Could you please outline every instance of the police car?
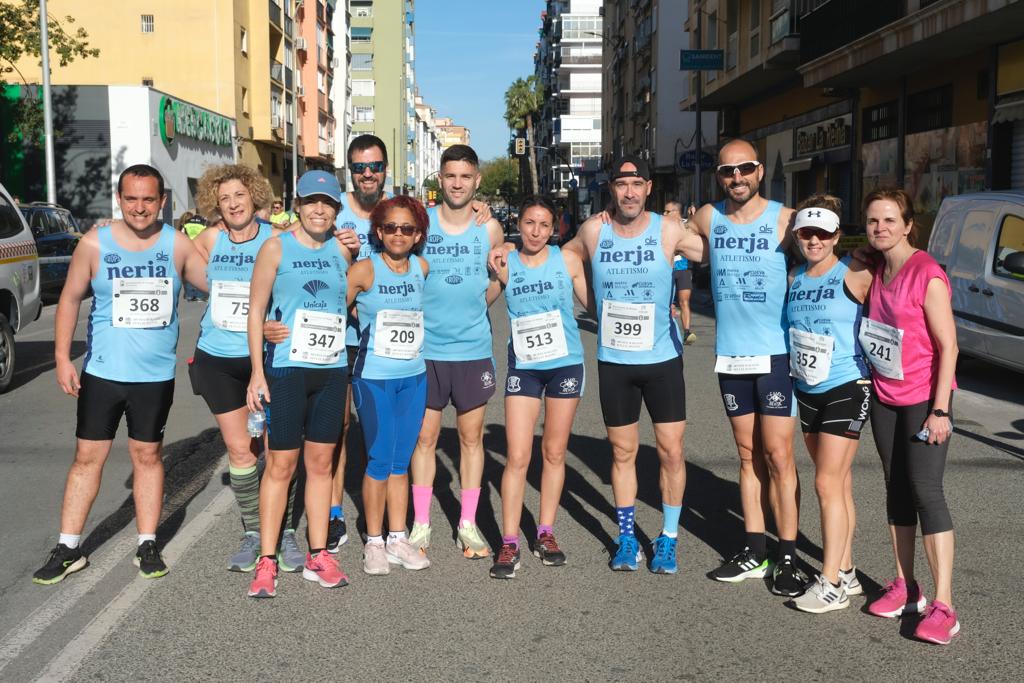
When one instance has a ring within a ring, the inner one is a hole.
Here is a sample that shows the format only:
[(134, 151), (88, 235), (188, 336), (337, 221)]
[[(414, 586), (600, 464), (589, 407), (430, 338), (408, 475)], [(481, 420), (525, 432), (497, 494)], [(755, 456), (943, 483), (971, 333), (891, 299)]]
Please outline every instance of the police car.
[(39, 262), (35, 241), (28, 225), (5, 188), (0, 183), (0, 393), (6, 391), (14, 376), (16, 355), (14, 335), (39, 317), (41, 310)]

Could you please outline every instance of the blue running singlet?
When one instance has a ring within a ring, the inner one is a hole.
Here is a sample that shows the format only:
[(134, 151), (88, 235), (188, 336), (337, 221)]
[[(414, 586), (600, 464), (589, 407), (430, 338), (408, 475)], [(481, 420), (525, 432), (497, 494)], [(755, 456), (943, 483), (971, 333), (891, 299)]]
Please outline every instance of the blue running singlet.
[(509, 368), (545, 370), (584, 363), (579, 331), (574, 314), (574, 293), (572, 281), (559, 247), (549, 245), (547, 259), (539, 266), (529, 267), (521, 261), (518, 250), (508, 254), (508, 279), (505, 295), (511, 330), (508, 345)]
[(672, 278), (672, 265), (665, 257), (661, 239), (662, 223), (660, 215), (649, 213), (650, 224), (641, 235), (630, 238), (619, 236), (610, 224), (602, 224), (597, 248), (592, 257), (593, 292), (597, 300), (598, 326), (598, 360), (617, 364), (644, 365), (663, 362), (679, 356), (682, 352), (681, 333), (670, 311), (676, 293)]
[(430, 227), (422, 255), (429, 264), (429, 275), (425, 284), (423, 301), (426, 336), (423, 352), (425, 358), (431, 360), (457, 361), (489, 359), (492, 354), (492, 341), (490, 321), (487, 312), (486, 292), (489, 282), (487, 258), (490, 247), (490, 238), (485, 225), (477, 225), (472, 220), (465, 231), (457, 235), (447, 233), (441, 225), (436, 206), (428, 210)]
[(796, 389), (806, 393), (821, 393), (851, 381), (868, 377), (869, 373), (858, 340), (858, 335), (863, 305), (856, 301), (845, 285), (845, 276), (850, 264), (848, 257), (838, 261), (825, 275), (813, 277), (806, 275), (806, 264), (800, 267), (789, 289), (787, 300), (787, 311), (791, 349), (790, 357), (791, 373), (796, 379)]
[(266, 366), (270, 368), (294, 367), (321, 368), (343, 367), (347, 365), (344, 343), (348, 263), (341, 254), (341, 247), (332, 236), (318, 250), (303, 246), (293, 233), (284, 233), (277, 238), (281, 243), (281, 257), (272, 291), (270, 306), (270, 318), (285, 323), (290, 329), (290, 336), (280, 344), (267, 343)]
[(232, 241), (228, 233), (222, 232), (218, 235), (207, 266), (207, 279), (210, 288), (209, 303), (200, 323), (200, 334), (197, 347), (214, 356), (236, 358), (249, 356), (246, 327), (249, 302), (249, 287), (257, 253), (264, 243), (271, 237), (272, 229), (270, 225), (260, 224), (258, 232), (252, 239), (238, 243)]
[(409, 254), (409, 271), (403, 274), (393, 273), (379, 253), (374, 253), (369, 257), (373, 266), (373, 284), (369, 291), (358, 293), (356, 300), (360, 330), (359, 337), (359, 349), (353, 368), (353, 377), (378, 380), (397, 379), (418, 375), (425, 372), (425, 363), (421, 352), (424, 332), (423, 319), (423, 303), (424, 277), (421, 263), (417, 255)]
[(764, 356), (788, 353), (785, 306), (788, 277), (786, 257), (778, 237), (778, 219), (782, 204), (771, 201), (758, 219), (748, 224), (733, 224), (724, 214), (725, 201), (714, 204), (710, 238), (710, 259), (717, 325), (716, 336), (716, 353), (721, 356)]
[(181, 284), (174, 260), (174, 246), (176, 231), (168, 225), (163, 225), (155, 245), (143, 251), (129, 251), (116, 244), (110, 226), (98, 228), (99, 260), (97, 272), (91, 281), (93, 296), (88, 325), (87, 354), (82, 371), (103, 379), (122, 382), (153, 382), (174, 379), (178, 333), (177, 305)]
[[(336, 230), (354, 230), (360, 242), (360, 250), (355, 260), (367, 259), (374, 251), (374, 246), (369, 242), (370, 223), (369, 217), (364, 218), (356, 215), (345, 201), (336, 218), (335, 225)], [(352, 316), (347, 322), (346, 339), (346, 346), (356, 346), (359, 342), (359, 332), (357, 320)], [(349, 196), (345, 195), (346, 202)], [(382, 199), (387, 197), (382, 195)]]

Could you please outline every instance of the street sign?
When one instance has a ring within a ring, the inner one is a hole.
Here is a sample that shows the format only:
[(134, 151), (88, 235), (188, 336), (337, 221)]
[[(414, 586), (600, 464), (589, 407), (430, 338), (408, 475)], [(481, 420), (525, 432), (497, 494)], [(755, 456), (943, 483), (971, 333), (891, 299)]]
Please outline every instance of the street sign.
[[(677, 160), (678, 165), (681, 170), (694, 170), (697, 158), (695, 150), (689, 150), (683, 152)], [(712, 170), (715, 166), (715, 156), (705, 151), (702, 155), (701, 160), (701, 166), (702, 170)]]
[(720, 71), (724, 69), (724, 51), (713, 49), (704, 49), (700, 50), (680, 50), (680, 70)]

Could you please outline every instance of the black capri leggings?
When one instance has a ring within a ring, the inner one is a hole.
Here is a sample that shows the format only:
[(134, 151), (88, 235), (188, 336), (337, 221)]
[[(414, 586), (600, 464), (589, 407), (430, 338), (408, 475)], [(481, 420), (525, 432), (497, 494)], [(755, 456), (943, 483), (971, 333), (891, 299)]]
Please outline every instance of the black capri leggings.
[(882, 461), (887, 491), (887, 511), (889, 523), (896, 526), (916, 526), (919, 520), (923, 534), (935, 534), (951, 530), (953, 525), (943, 490), (943, 477), (950, 439), (939, 445), (932, 445), (916, 440), (915, 436), (921, 429), (930, 409), (931, 400), (908, 406), (890, 406), (876, 399), (872, 400), (871, 422), (874, 440)]

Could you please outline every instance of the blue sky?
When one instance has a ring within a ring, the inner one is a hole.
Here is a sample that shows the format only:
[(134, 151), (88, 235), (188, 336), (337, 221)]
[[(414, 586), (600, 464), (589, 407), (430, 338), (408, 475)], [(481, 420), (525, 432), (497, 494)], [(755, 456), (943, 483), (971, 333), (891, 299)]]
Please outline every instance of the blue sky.
[(533, 74), (533, 56), (540, 26), (540, 14), (545, 8), (544, 0), (418, 0), (415, 5), (416, 37), (416, 77), (419, 90), (425, 102), (437, 110), (439, 117), (452, 116), (458, 124), (470, 127), (471, 143), (483, 160), (507, 154), (508, 129), (504, 119), (504, 93), (513, 80)]

